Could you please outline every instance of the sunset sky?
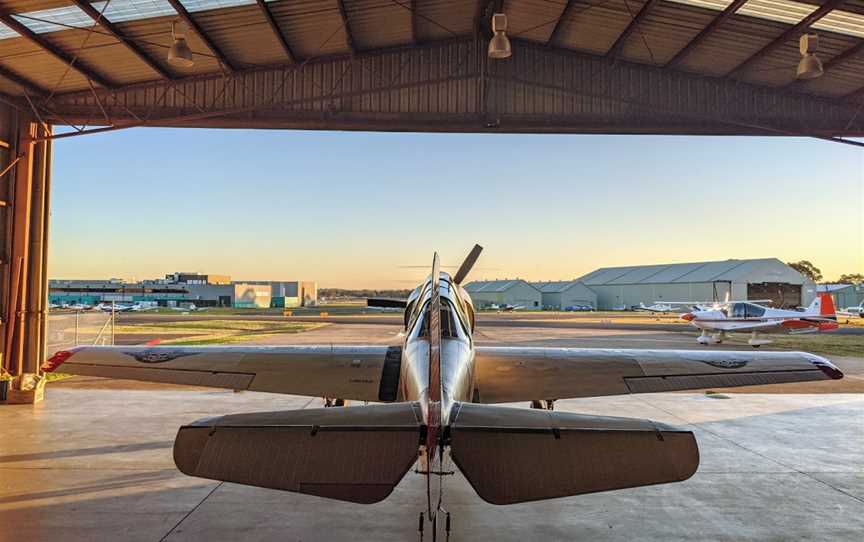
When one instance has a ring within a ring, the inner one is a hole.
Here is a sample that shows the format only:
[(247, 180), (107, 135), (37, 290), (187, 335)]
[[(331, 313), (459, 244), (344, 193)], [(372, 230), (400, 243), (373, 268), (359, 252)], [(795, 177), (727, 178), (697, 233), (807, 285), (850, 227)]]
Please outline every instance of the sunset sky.
[(859, 148), (800, 138), (405, 134), (223, 130), (135, 129), (56, 141), (52, 183), (53, 213), (50, 265), (52, 278), (154, 278), (178, 270), (231, 275), (234, 279), (315, 280), (323, 287), (408, 288), (427, 272), (399, 266), (429, 264), (436, 249), (445, 264), (457, 265), (476, 241), (486, 248), (473, 278), (523, 278), (534, 280), (574, 278), (603, 266), (764, 257), (813, 261), (829, 280), (843, 273), (864, 272), (864, 152)]

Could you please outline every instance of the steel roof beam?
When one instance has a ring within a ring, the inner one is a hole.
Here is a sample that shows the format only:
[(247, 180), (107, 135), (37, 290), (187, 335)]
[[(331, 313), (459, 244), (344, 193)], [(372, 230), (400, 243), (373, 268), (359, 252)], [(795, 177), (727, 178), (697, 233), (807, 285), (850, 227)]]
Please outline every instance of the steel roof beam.
[(140, 60), (164, 79), (171, 80), (175, 77), (166, 70), (147, 54), (133, 41), (128, 38), (121, 32), (98, 10), (92, 6), (88, 0), (72, 0), (74, 4), (115, 38), (119, 41)]
[(838, 8), (844, 4), (846, 0), (828, 0), (827, 2), (816, 9), (795, 25), (787, 30), (780, 36), (742, 62), (725, 75), (728, 77), (733, 77), (738, 76), (751, 67), (757, 62), (778, 49), (791, 40), (796, 39), (809, 30), (812, 25), (834, 10)]
[(647, 0), (635, 17), (633, 17), (630, 23), (619, 36), (616, 41), (606, 54), (607, 58), (615, 59), (619, 56), (627, 40), (638, 28), (641, 23), (653, 8), (660, 0)]
[(196, 33), (205, 45), (216, 58), (225, 68), (228, 72), (232, 72), (236, 71), (236, 67), (230, 62), (225, 54), (221, 50), (209, 37), (200, 25), (194, 19), (179, 0), (167, 0), (172, 7), (177, 13), (180, 18)]
[(665, 67), (673, 67), (680, 63), (684, 58), (691, 53), (720, 26), (740, 9), (748, 0), (734, 0), (701, 31), (682, 48), (670, 61), (666, 63)]
[(353, 55), (358, 52), (350, 27), (347, 11), (343, 0), (337, 0), (337, 2), (346, 37), (346, 42), (350, 53)]
[(557, 21), (555, 26), (546, 43), (547, 48), (548, 47), (552, 46), (556, 41), (562, 29), (564, 21), (566, 21), (570, 14), (571, 9), (575, 6), (577, 0), (568, 0)]
[(297, 59), (284, 34), (275, 19), (265, 1), (266, 0), (257, 0), (257, 3), (269, 26), (279, 42), (290, 62), (296, 63)]
[(418, 11), (417, 0), (411, 0), (410, 4), (411, 18), (411, 35), (412, 43), (417, 44), (418, 42), (418, 32), (417, 25)]
[(98, 74), (97, 72), (85, 64), (79, 59), (70, 55), (49, 42), (42, 36), (34, 32), (9, 14), (1, 14), (0, 21), (23, 38), (50, 54), (60, 61), (79, 73), (84, 77), (106, 88), (112, 88), (114, 85), (107, 79)]
[(23, 88), (31, 94), (40, 96), (47, 95), (49, 91), (30, 80), (16, 73), (10, 69), (0, 65), (0, 76)]

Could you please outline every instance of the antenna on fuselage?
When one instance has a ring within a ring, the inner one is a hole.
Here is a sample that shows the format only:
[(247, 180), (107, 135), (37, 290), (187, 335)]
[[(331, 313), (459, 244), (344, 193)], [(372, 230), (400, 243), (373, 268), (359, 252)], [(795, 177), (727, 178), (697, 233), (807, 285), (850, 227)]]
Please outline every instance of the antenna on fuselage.
[(469, 273), (477, 261), (483, 249), (484, 248), (478, 244), (474, 246), (457, 271), (453, 278), (453, 282), (458, 285), (462, 283)]

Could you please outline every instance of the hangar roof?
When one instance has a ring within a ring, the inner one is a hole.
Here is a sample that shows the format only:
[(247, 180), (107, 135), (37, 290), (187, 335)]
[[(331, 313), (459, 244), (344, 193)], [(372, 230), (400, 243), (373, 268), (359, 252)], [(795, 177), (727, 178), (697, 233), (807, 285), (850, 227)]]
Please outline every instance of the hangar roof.
[(464, 286), (465, 290), (471, 293), (497, 293), (504, 292), (518, 285), (523, 284), (530, 286), (533, 286), (531, 284), (521, 279), (505, 279), (503, 280), (473, 281)]
[[(597, 55), (713, 76), (742, 75), (744, 80), (774, 86), (792, 84), (798, 57), (797, 36), (809, 28), (820, 33), (819, 50), (831, 72), (808, 87), (813, 93), (838, 97), (864, 88), (864, 0), (606, 0), (595, 4), (582, 0), (509, 0), (505, 2), (455, 0), (13, 0), (5, 0), (0, 11), (0, 65), (12, 79), (0, 76), (0, 90), (17, 95), (23, 90), (13, 82), (15, 75), (54, 91), (88, 90), (88, 79), (111, 86), (299, 61), (312, 57), (355, 53), (472, 35), (484, 6), (499, 4), (509, 19), (509, 36), (555, 48), (577, 50)], [(194, 68), (184, 71), (170, 66), (165, 59), (171, 44), (171, 21), (179, 18), (189, 22), (188, 41), (197, 58)]]
[[(506, 131), (554, 131), (634, 133), (775, 133), (800, 135), (815, 131), (832, 136), (864, 134), (864, 123), (855, 112), (864, 98), (864, 0), (576, 0), (5, 0), (0, 7), (0, 97), (25, 98), (40, 116), (56, 124), (142, 125), (208, 125), (257, 127), (352, 128), (350, 121), (328, 118), (346, 112), (360, 118), (361, 128), (461, 131), (497, 128), (505, 114), (520, 114), (524, 124), (502, 124)], [(799, 36), (812, 31), (819, 33), (819, 55), (824, 63), (824, 76), (807, 82), (795, 80)], [(483, 60), (492, 12), (506, 12), (514, 57), (496, 63)], [(168, 63), (173, 21), (181, 21), (195, 65), (182, 69)], [(267, 123), (250, 113), (276, 105), (295, 110), (301, 105), (316, 104), (306, 119)], [(354, 60), (396, 50), (407, 54), (366, 62), (361, 68), (322, 63), (338, 59)], [(395, 113), (412, 112), (411, 124), (392, 125)], [(565, 61), (563, 51), (603, 62)], [(297, 80), (286, 82), (276, 67), (296, 71)], [(691, 116), (659, 122), (657, 117), (683, 111)], [(446, 113), (451, 126), (435, 126), (437, 113)], [(458, 42), (466, 46), (438, 50), (429, 46)], [(245, 114), (233, 123), (212, 118)], [(625, 118), (619, 126), (609, 121), (616, 113)], [(401, 93), (377, 96), (393, 88)], [(755, 97), (759, 89), (772, 93)]]
[(601, 268), (578, 279), (589, 286), (648, 284), (724, 282), (741, 282), (753, 277), (759, 277), (758, 283), (771, 281), (784, 282), (794, 279), (803, 283), (803, 277), (777, 258), (760, 259), (731, 260), (702, 262)]
[(539, 290), (543, 293), (559, 293), (564, 292), (571, 288), (584, 284), (577, 280), (567, 280), (563, 281), (532, 282), (530, 284)]

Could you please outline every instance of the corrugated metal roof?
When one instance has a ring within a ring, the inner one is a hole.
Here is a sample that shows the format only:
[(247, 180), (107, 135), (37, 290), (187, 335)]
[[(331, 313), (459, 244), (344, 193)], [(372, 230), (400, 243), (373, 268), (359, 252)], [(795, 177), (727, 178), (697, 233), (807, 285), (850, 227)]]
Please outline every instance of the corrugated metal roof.
[[(632, 22), (646, 0), (581, 0), (571, 3), (567, 16), (560, 20), (566, 0), (508, 0), (503, 7), (509, 18), (509, 37), (547, 44), (555, 27), (559, 28), (552, 47), (582, 51), (604, 56)], [(343, 0), (356, 48), (362, 52), (449, 38), (473, 36), (479, 3), (465, 0), (423, 0), (413, 3), (390, 0)], [(705, 75), (724, 76), (818, 8), (822, 0), (749, 0), (677, 64), (676, 68)], [(180, 0), (230, 62), (248, 68), (289, 62), (255, 0)], [(668, 0), (654, 4), (621, 46), (621, 60), (664, 66), (729, 5), (731, 0)], [(298, 60), (350, 52), (336, 0), (265, 0), (277, 26)], [(170, 42), (170, 22), (177, 17), (167, 0), (102, 0), (90, 3), (121, 30), (129, 31), (126, 38), (163, 67)], [(66, 44), (81, 41), (94, 22), (69, 0), (5, 0), (2, 9), (37, 33), (52, 37), (49, 41)], [(812, 28), (820, 34), (819, 55), (826, 63), (864, 40), (864, 1), (849, 0), (814, 23)], [(81, 48), (80, 57), (108, 80), (121, 85), (160, 77), (138, 59), (121, 51), (122, 47), (109, 47), (105, 40), (121, 43), (103, 29), (95, 28), (93, 32), (106, 40), (91, 39)], [(59, 78), (46, 50), (35, 53), (39, 58), (23, 61), (11, 54), (19, 39), (14, 31), (0, 23), (0, 66), (50, 89)], [(798, 56), (796, 40), (792, 39), (752, 64), (743, 76), (745, 81), (779, 87), (793, 81)], [(864, 60), (859, 55), (832, 66), (823, 77), (807, 84), (807, 90), (821, 95), (840, 96), (864, 88)], [(202, 73), (220, 73), (220, 66), (191, 30), (186, 34), (197, 64), (190, 70), (165, 68), (168, 73), (180, 76)], [(67, 75), (58, 91), (89, 88), (84, 77)], [(541, 98), (517, 88), (527, 105), (514, 108), (519, 113), (533, 113), (530, 102)], [(78, 48), (63, 47), (68, 55), (78, 55)], [(418, 11), (414, 17), (408, 9), (414, 4)], [(514, 49), (513, 65), (520, 60)]]
[(564, 292), (573, 287), (580, 285), (581, 281), (575, 280), (566, 280), (562, 281), (530, 282), (530, 284), (543, 293), (559, 293)]
[(834, 292), (836, 291), (854, 287), (854, 284), (821, 284), (817, 285), (817, 292)]
[(530, 286), (530, 284), (521, 279), (503, 279), (505, 280), (472, 281), (464, 286), (465, 290), (471, 293), (493, 293), (503, 292), (519, 284), (525, 284)]
[(762, 269), (781, 266), (791, 270), (782, 262), (775, 258), (738, 260), (734, 259), (718, 261), (652, 265), (602, 268), (577, 279), (588, 286), (677, 283), (695, 283), (737, 281)]

